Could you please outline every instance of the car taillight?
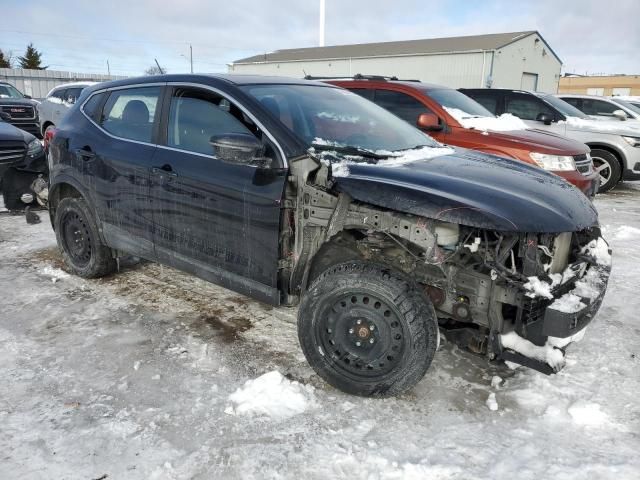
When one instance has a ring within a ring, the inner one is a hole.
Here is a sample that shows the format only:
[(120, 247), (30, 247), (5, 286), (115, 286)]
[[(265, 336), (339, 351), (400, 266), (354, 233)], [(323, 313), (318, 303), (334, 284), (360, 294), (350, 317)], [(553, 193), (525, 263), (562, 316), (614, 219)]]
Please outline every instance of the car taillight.
[(48, 149), (49, 144), (53, 139), (58, 130), (57, 128), (53, 127), (49, 127), (45, 132), (43, 140), (43, 143), (45, 150)]

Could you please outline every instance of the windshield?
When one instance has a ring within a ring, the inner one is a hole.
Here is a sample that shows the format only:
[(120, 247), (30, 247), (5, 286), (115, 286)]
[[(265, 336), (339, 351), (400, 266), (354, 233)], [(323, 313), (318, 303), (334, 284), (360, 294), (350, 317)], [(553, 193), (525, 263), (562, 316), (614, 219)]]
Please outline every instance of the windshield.
[(0, 98), (5, 98), (20, 99), (24, 98), (24, 95), (14, 87), (11, 85), (6, 84), (2, 84), (0, 87)]
[(450, 89), (436, 89), (434, 90), (429, 90), (425, 93), (438, 103), (456, 118), (495, 117), (493, 114), (480, 104), (466, 95), (456, 90)]
[(615, 99), (615, 102), (633, 112), (639, 115), (640, 115), (640, 107), (628, 101)]
[(539, 95), (541, 99), (542, 99), (553, 107), (566, 117), (576, 117), (586, 119), (590, 118), (588, 116), (573, 106), (566, 102), (552, 95)]
[(247, 85), (242, 89), (257, 99), (277, 118), (309, 146), (316, 145), (342, 147), (353, 147), (374, 152), (379, 150), (392, 151), (411, 149), (423, 146), (440, 146), (437, 142), (386, 110), (352, 92), (340, 88), (311, 85)]

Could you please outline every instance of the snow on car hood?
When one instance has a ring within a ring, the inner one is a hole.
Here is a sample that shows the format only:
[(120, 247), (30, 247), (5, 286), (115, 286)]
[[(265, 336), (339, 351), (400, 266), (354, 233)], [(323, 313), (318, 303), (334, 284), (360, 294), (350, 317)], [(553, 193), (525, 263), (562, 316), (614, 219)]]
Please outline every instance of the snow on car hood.
[(475, 116), (456, 108), (443, 107), (446, 111), (458, 121), (464, 128), (485, 131), (492, 131), (499, 132), (508, 131), (525, 130), (529, 127), (519, 118), (507, 112), (498, 117), (483, 117)]
[[(585, 131), (611, 133), (616, 134), (637, 136), (640, 131), (640, 122), (622, 122), (618, 120), (613, 121), (606, 119), (585, 118), (573, 117), (567, 117), (566, 121), (559, 121), (557, 125), (566, 125), (568, 129)], [(620, 123), (626, 123), (623, 125)]]

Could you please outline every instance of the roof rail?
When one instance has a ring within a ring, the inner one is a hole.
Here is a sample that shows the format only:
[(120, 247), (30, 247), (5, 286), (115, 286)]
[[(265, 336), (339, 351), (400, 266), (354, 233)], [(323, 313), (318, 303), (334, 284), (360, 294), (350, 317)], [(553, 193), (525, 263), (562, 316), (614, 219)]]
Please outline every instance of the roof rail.
[(417, 79), (400, 79), (395, 76), (371, 75), (364, 75), (359, 73), (352, 76), (319, 76), (305, 75), (304, 79), (309, 80), (326, 80), (328, 79), (341, 80), (345, 79), (362, 80), (393, 81), (400, 81), (417, 82), (421, 81)]

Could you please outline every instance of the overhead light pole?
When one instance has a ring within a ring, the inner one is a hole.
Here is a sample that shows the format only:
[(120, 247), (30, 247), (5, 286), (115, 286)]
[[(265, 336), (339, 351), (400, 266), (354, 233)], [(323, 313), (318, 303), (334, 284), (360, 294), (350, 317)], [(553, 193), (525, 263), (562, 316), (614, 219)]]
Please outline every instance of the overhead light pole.
[(319, 27), (319, 46), (321, 47), (325, 46), (325, 0), (320, 0), (320, 4)]

